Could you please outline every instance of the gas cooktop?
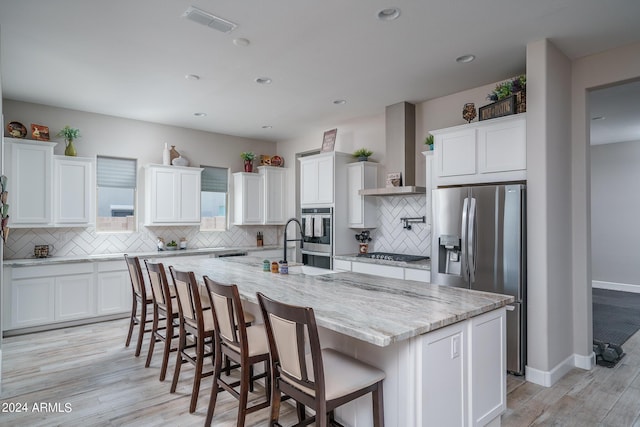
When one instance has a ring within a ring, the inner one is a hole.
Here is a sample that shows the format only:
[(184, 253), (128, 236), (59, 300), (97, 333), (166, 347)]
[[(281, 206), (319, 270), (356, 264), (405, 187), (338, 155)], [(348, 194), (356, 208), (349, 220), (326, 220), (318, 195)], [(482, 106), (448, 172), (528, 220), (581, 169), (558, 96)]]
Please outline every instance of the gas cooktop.
[(370, 253), (362, 254), (358, 254), (358, 257), (364, 257), (374, 259), (386, 260), (393, 261), (401, 261), (406, 262), (417, 261), (422, 260), (430, 258), (426, 256), (411, 255), (380, 252), (372, 252)]

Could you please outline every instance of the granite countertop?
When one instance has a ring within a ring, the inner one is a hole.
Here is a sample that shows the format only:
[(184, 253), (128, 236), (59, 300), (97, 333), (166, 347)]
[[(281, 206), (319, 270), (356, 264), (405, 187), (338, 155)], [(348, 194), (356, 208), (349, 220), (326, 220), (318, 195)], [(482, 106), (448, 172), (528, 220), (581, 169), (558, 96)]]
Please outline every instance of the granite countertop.
[(199, 281), (205, 275), (218, 282), (237, 284), (242, 298), (257, 305), (256, 292), (260, 291), (270, 298), (294, 305), (309, 306), (313, 308), (319, 325), (333, 331), (380, 346), (385, 346), (438, 329), (504, 306), (513, 301), (514, 297), (464, 289), (348, 272), (338, 272), (319, 275), (292, 274), (284, 275), (262, 271), (262, 260), (258, 257), (246, 256), (242, 257), (190, 260), (186, 257), (160, 260), (167, 266), (172, 265), (178, 270), (193, 271)]
[[(44, 258), (39, 258), (9, 259), (3, 261), (4, 266), (19, 267), (60, 264), (67, 263), (100, 262), (105, 261), (123, 260), (124, 252), (122, 253), (115, 253), (88, 255), (60, 256), (55, 256)], [(141, 258), (152, 258), (173, 257), (203, 255), (219, 255), (228, 253), (282, 249), (282, 246), (272, 245), (259, 247), (254, 246), (248, 247), (225, 247), (203, 248), (193, 248), (189, 249), (168, 251), (134, 252), (125, 252), (131, 256), (137, 256)]]
[(403, 261), (395, 261), (376, 259), (369, 258), (365, 257), (361, 257), (356, 254), (351, 255), (335, 255), (333, 260), (342, 260), (356, 262), (369, 263), (373, 264), (386, 265), (418, 269), (429, 270), (431, 269), (431, 263), (430, 259), (427, 259), (416, 261), (407, 262)]

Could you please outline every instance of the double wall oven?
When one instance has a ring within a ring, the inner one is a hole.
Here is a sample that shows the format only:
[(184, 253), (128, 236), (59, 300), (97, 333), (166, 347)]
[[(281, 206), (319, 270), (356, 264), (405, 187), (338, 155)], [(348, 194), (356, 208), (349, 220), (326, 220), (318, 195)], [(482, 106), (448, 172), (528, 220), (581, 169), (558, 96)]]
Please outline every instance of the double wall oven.
[(322, 268), (331, 269), (332, 265), (333, 241), (333, 207), (318, 207), (316, 208), (303, 208), (301, 212), (302, 224), (302, 231), (304, 243), (301, 253), (304, 264)]

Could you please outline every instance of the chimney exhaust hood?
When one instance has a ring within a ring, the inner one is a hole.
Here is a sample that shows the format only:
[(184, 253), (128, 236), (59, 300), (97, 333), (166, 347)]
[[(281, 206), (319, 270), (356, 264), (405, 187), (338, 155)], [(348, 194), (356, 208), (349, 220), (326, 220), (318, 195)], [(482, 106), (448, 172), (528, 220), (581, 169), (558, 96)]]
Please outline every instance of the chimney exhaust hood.
[(360, 190), (358, 194), (368, 196), (382, 196), (426, 194), (426, 187), (415, 186), (415, 105), (407, 102), (402, 102), (385, 107), (385, 115), (386, 153), (385, 160), (387, 172), (401, 172), (403, 186)]

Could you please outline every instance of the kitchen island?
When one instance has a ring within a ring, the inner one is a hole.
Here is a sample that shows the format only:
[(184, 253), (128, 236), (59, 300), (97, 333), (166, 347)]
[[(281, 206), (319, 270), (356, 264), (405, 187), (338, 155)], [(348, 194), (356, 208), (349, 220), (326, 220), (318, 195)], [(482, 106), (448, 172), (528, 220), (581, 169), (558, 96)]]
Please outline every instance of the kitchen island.
[[(384, 386), (385, 424), (391, 426), (500, 425), (500, 415), (506, 409), (505, 320), (506, 306), (513, 297), (349, 272), (329, 272), (320, 275), (300, 274), (281, 275), (262, 271), (262, 260), (256, 257), (234, 257), (236, 258), (190, 260), (186, 258), (166, 258), (158, 260), (179, 270), (193, 271), (199, 281), (205, 275), (219, 282), (237, 284), (246, 309), (260, 318), (255, 293), (259, 291), (274, 299), (295, 305), (309, 306), (314, 308), (323, 346), (335, 348), (386, 372)], [(371, 425), (371, 399), (365, 396), (337, 410), (337, 418), (347, 425), (360, 426)]]

